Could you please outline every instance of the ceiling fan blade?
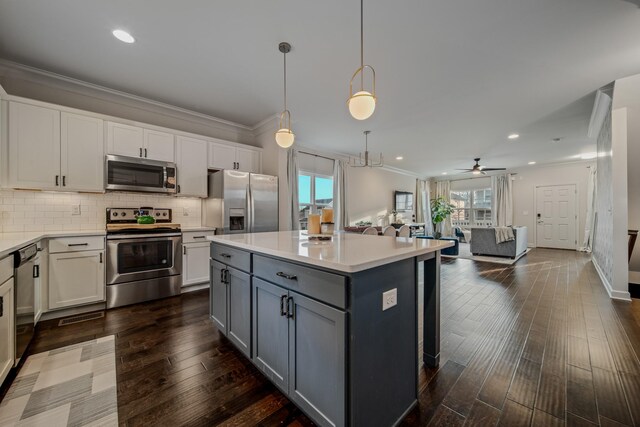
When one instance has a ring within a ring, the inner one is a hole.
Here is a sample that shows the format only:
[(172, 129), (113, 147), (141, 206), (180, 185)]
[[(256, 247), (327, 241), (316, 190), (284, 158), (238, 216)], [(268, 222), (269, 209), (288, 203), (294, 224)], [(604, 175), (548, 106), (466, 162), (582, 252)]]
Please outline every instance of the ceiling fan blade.
[(483, 168), (482, 171), (495, 171), (506, 170), (506, 168)]
[(456, 169), (454, 170), (466, 171), (470, 172), (468, 171), (473, 171), (473, 169)]

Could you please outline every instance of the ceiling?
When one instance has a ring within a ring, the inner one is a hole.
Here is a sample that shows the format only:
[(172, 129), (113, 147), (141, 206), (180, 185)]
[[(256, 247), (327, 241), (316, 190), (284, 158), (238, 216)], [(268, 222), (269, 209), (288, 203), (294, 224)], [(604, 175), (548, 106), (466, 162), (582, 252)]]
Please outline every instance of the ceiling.
[[(370, 129), (370, 150), (383, 151), (387, 164), (430, 177), (470, 166), (476, 156), (488, 167), (520, 167), (531, 161), (546, 163), (567, 161), (580, 152), (592, 150), (586, 132), (596, 89), (620, 77), (640, 73), (640, 8), (632, 2), (617, 0), (447, 0), (365, 1), (365, 61), (376, 68), (379, 105), (373, 117), (362, 123), (350, 118), (346, 106), (349, 79), (359, 64), (359, 1), (325, 0), (321, 1), (265, 0), (226, 1), (112, 0), (106, 2), (79, 0), (0, 0), (0, 57), (250, 126), (278, 113), (282, 108), (282, 56), (277, 47), (280, 41), (289, 41), (294, 48), (287, 58), (289, 105), (298, 142), (320, 150), (357, 154), (364, 146), (363, 130)], [(115, 28), (127, 29), (137, 40), (132, 46), (117, 41), (110, 33)], [(513, 131), (522, 135), (516, 142), (508, 142), (506, 136)], [(554, 137), (563, 138), (557, 143), (549, 142)]]

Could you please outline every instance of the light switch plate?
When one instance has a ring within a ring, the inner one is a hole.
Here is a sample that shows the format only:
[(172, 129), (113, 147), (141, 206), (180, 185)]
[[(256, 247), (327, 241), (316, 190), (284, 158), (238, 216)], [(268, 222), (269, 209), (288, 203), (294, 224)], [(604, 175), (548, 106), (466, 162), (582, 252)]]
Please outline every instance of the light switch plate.
[(81, 209), (80, 204), (75, 204), (73, 205), (72, 206), (72, 215), (80, 215), (81, 213)]
[(183, 216), (188, 216), (190, 215), (190, 211), (189, 207), (185, 207), (187, 206), (183, 207)]
[(383, 293), (382, 310), (384, 311), (397, 305), (397, 288), (395, 288), (390, 290)]

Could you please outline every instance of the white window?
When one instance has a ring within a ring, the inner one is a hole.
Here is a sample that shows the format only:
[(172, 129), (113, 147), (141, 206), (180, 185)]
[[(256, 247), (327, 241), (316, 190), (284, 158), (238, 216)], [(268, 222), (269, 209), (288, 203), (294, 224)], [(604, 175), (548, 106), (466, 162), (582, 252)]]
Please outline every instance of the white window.
[(308, 172), (300, 171), (298, 177), (299, 218), (301, 230), (307, 230), (308, 213), (319, 213), (323, 207), (333, 207), (333, 177), (331, 176), (317, 174)]
[(456, 191), (451, 191), (450, 195), (451, 203), (456, 207), (452, 216), (452, 222), (453, 226), (472, 227), (491, 226), (491, 221), (492, 197), (491, 188), (476, 189)]

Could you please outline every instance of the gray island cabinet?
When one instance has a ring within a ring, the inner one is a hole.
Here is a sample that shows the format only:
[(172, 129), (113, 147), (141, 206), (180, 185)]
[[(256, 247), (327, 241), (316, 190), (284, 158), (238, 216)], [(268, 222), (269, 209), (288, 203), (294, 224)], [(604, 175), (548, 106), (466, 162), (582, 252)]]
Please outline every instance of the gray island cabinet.
[(218, 328), (268, 378), (317, 424), (324, 426), (391, 426), (399, 423), (417, 403), (419, 363), (418, 346), (418, 290), (420, 263), (424, 264), (425, 301), (424, 310), (424, 362), (430, 366), (437, 366), (439, 354), (439, 286), (440, 250), (449, 246), (451, 242), (347, 234), (339, 233), (330, 241), (320, 242), (310, 241), (301, 231), (209, 236), (211, 242), (211, 317)]

